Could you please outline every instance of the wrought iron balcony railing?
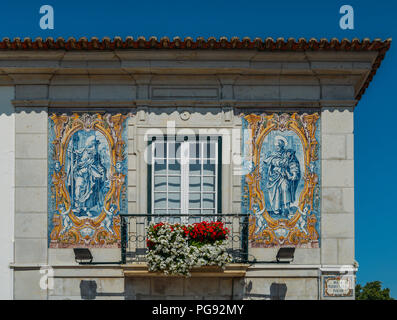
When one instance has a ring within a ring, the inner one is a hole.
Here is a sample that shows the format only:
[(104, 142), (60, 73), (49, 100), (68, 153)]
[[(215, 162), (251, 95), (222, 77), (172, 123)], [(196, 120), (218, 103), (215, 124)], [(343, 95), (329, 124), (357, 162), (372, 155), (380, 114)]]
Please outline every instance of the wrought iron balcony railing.
[(243, 263), (248, 261), (248, 216), (243, 214), (213, 214), (191, 215), (187, 214), (175, 215), (134, 214), (121, 215), (121, 252), (122, 264), (141, 262), (145, 262), (147, 251), (147, 228), (151, 222), (157, 223), (162, 222), (186, 224), (191, 224), (204, 221), (219, 221), (223, 222), (225, 227), (229, 229), (229, 234), (227, 242), (227, 251), (231, 254), (234, 263)]

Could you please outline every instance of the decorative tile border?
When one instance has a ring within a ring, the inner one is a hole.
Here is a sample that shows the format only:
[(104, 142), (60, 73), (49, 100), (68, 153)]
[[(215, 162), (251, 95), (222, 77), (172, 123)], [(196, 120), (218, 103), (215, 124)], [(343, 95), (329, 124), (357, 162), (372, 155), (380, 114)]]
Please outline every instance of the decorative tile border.
[(75, 114), (71, 115), (61, 114), (52, 114), (49, 118), (48, 194), (48, 202), (49, 224), (48, 229), (49, 247), (54, 248), (85, 247), (118, 247), (120, 243), (120, 220), (119, 213), (127, 213), (127, 172), (128, 168), (127, 157), (127, 116), (120, 114)]
[(249, 239), (251, 247), (293, 246), (297, 247), (318, 248), (320, 239), (319, 220), (320, 222), (321, 201), (320, 178), (321, 174), (320, 147), (320, 117), (318, 113), (309, 114), (305, 113), (282, 114), (274, 113), (272, 114), (255, 114), (243, 115), (243, 163), (245, 174), (242, 179), (242, 212), (249, 215)]

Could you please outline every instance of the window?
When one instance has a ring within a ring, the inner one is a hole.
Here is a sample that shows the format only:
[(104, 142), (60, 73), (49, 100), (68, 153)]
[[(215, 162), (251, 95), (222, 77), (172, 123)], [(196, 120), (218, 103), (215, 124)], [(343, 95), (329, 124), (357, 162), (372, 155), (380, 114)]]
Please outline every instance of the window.
[(211, 214), (215, 214), (220, 212), (220, 192), (219, 188), (221, 165), (219, 148), (221, 147), (221, 141), (220, 137), (209, 136), (201, 137), (178, 137), (172, 140), (167, 138), (157, 139), (153, 138), (149, 151), (151, 161), (149, 161), (150, 188), (149, 193), (149, 208), (151, 213), (165, 215), (181, 215), (188, 214), (193, 216)]

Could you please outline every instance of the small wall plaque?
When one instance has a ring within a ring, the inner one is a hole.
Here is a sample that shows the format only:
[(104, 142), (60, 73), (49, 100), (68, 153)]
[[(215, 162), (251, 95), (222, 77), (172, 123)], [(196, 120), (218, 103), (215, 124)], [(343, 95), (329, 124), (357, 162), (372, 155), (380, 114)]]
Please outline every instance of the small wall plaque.
[(352, 276), (324, 276), (323, 279), (323, 291), (324, 297), (351, 297), (353, 294), (353, 289), (354, 281)]

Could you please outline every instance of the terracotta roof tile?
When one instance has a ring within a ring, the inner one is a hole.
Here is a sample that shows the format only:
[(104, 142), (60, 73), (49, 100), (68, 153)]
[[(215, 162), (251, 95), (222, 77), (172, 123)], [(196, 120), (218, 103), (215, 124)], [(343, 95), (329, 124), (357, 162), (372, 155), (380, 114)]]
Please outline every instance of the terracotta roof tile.
[(376, 39), (372, 41), (366, 38), (362, 40), (356, 38), (352, 40), (345, 39), (339, 40), (334, 38), (330, 40), (324, 38), (319, 40), (312, 38), (308, 40), (301, 38), (297, 40), (290, 38), (286, 40), (283, 38), (274, 39), (270, 38), (263, 39), (258, 37), (252, 40), (248, 36), (241, 39), (233, 36), (230, 40), (224, 36), (217, 39), (214, 37), (210, 37), (206, 40), (200, 36), (195, 40), (190, 37), (183, 39), (176, 37), (171, 40), (167, 37), (163, 37), (159, 40), (155, 37), (146, 38), (141, 36), (136, 39), (130, 36), (123, 39), (117, 36), (113, 39), (105, 36), (101, 41), (97, 37), (93, 37), (89, 41), (85, 36), (77, 40), (72, 37), (65, 41), (61, 36), (55, 40), (50, 37), (44, 40), (39, 37), (33, 41), (29, 38), (25, 38), (22, 42), (20, 38), (9, 39), (5, 37), (0, 43), (0, 50), (30, 50), (34, 49), (53, 50), (57, 49), (76, 50), (103, 50), (126, 49), (139, 49), (141, 48), (150, 49), (154, 48), (159, 49), (243, 49), (292, 51), (309, 50), (337, 50), (356, 51), (377, 50), (388, 49), (391, 43), (391, 39), (384, 40)]

